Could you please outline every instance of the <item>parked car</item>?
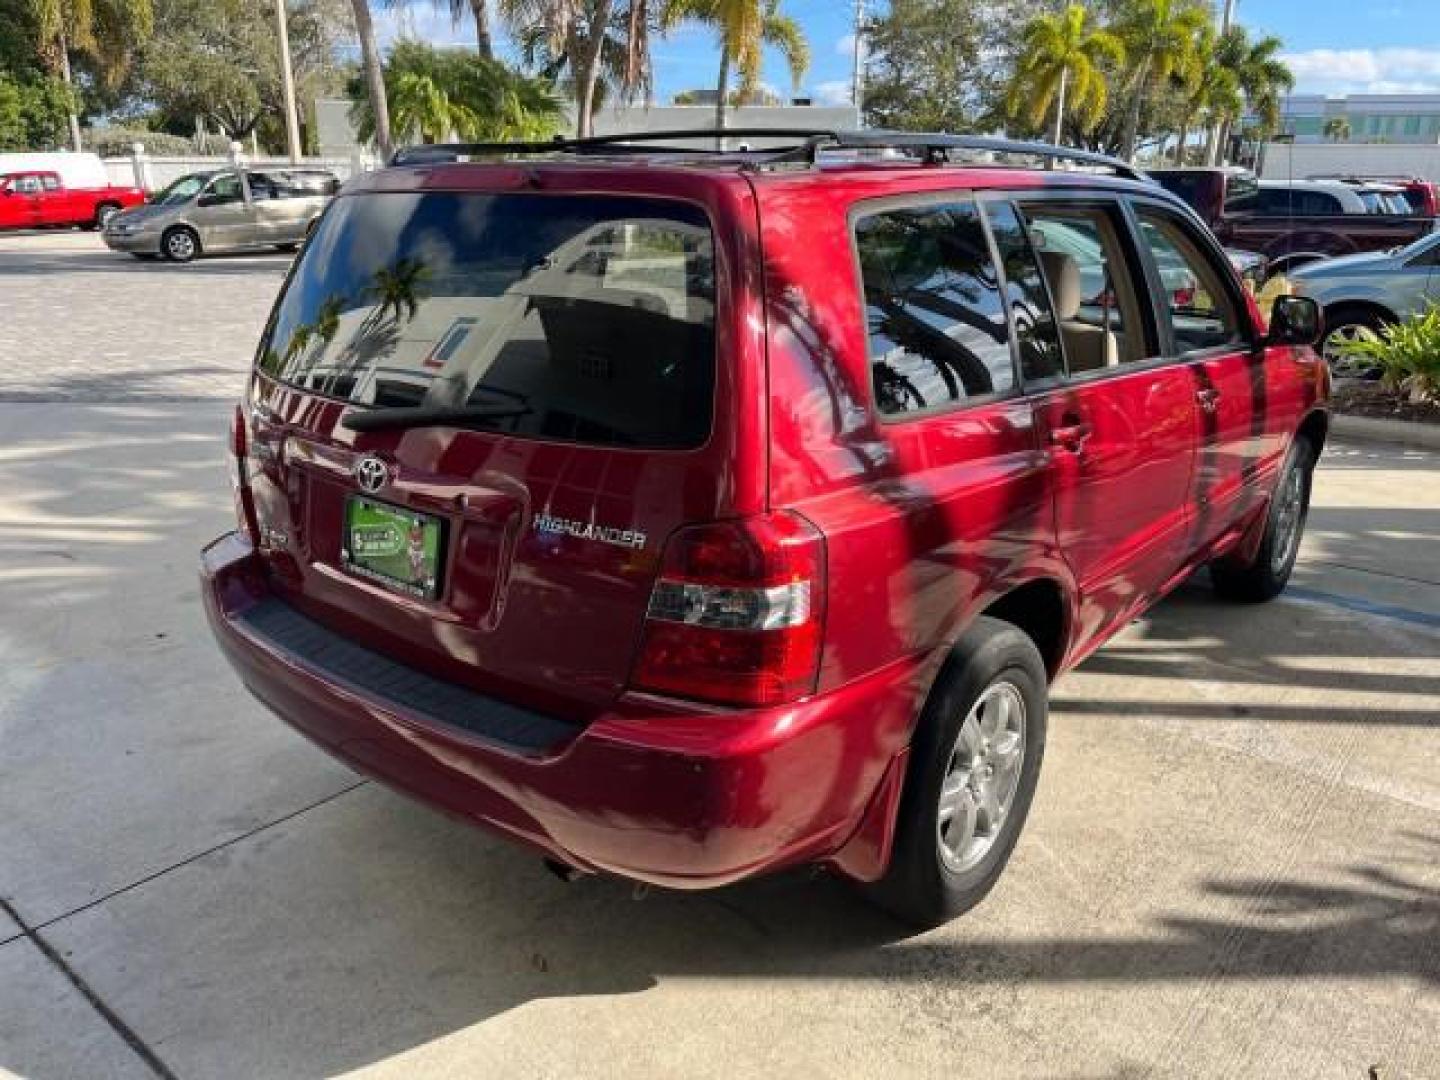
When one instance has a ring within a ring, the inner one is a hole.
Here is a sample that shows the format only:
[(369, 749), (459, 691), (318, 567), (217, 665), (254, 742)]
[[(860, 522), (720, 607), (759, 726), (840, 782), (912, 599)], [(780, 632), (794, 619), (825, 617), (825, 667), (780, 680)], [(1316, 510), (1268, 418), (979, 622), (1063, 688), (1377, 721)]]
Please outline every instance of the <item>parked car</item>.
[(59, 172), (38, 170), (0, 174), (0, 229), (63, 227), (99, 228), (125, 208), (143, 204), (145, 196), (139, 188), (110, 185), (91, 187), (72, 187), (67, 185)]
[(1151, 177), (1189, 203), (1227, 245), (1260, 252), (1270, 260), (1270, 272), (1284, 274), (1301, 265), (1327, 257), (1403, 246), (1430, 232), (1437, 222), (1410, 214), (1373, 213), (1353, 186), (1336, 181), (1257, 182), (1250, 173), (1232, 168), (1175, 168), (1150, 170)]
[(1440, 184), (1419, 177), (1404, 175), (1317, 174), (1307, 178), (1313, 180), (1336, 180), (1355, 185), (1382, 184), (1393, 186), (1399, 190), (1406, 201), (1410, 213), (1432, 217), (1440, 216)]
[[(1264, 601), (1286, 587), (1304, 524), (1312, 469), (1326, 437), (1328, 372), (1310, 347), (1320, 328), (1313, 300), (1278, 299), (1267, 328), (1220, 247), (1189, 208), (1117, 160), (1018, 143), (1030, 156), (1074, 158), (1114, 174), (943, 163), (949, 151), (1010, 145), (989, 140), (893, 133), (818, 134), (791, 148), (720, 155), (674, 149), (674, 133), (515, 147), (499, 160), (459, 162), (471, 148), (430, 148), (346, 186), (301, 254), (273, 311), (231, 432), (238, 527), (204, 549), (200, 569), (208, 618), (224, 653), (256, 698), (332, 754), (420, 799), (539, 849), (563, 876), (599, 871), (678, 888), (702, 889), (795, 864), (824, 863), (915, 923), (930, 926), (976, 905), (1001, 874), (1032, 802), (1046, 736), (1047, 686), (1201, 566), (1225, 597)], [(1031, 240), (1068, 231), (1097, 244), (1108, 288), (1088, 297), (1074, 256)], [(1211, 299), (1198, 310), (1160, 284), (1177, 261)], [(851, 151), (890, 146), (906, 158), (858, 162)]]
[(1321, 345), (1321, 353), (1335, 374), (1356, 375), (1365, 373), (1368, 366), (1344, 355), (1343, 345), (1358, 339), (1374, 339), (1385, 325), (1406, 320), (1422, 313), (1430, 303), (1440, 303), (1440, 234), (1433, 233), (1407, 246), (1389, 251), (1341, 257), (1303, 267), (1290, 274), (1291, 288), (1298, 294), (1313, 298), (1324, 309), (1325, 330)]
[(178, 179), (154, 197), (148, 205), (115, 216), (107, 224), (102, 236), (108, 247), (146, 260), (163, 256), (175, 262), (188, 262), (205, 253), (261, 247), (295, 250), (307, 235), (340, 185), (334, 175), (322, 170), (224, 170), (188, 174)]

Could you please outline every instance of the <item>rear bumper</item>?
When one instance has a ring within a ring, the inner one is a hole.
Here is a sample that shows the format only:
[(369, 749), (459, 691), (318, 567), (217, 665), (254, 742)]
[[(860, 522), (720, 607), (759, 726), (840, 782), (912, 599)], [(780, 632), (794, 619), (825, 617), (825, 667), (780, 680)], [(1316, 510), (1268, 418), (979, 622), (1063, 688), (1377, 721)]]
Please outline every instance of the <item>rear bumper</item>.
[[(787, 707), (741, 711), (678, 703), (644, 695), (623, 695), (606, 714), (544, 746), (503, 745), (372, 692), (256, 631), (257, 620), (245, 616), (260, 604), (278, 605), (249, 543), (233, 532), (212, 543), (202, 554), (201, 575), (207, 615), (222, 650), (252, 693), (282, 719), (353, 767), (459, 817), (510, 835), (582, 870), (609, 872), (670, 887), (704, 888), (797, 863), (833, 860), (844, 872), (872, 878), (885, 853), (873, 840), (890, 832), (869, 807), (893, 761), (903, 752), (930, 673), (930, 664), (907, 660), (834, 692)], [(855, 847), (841, 851), (859, 829)]]

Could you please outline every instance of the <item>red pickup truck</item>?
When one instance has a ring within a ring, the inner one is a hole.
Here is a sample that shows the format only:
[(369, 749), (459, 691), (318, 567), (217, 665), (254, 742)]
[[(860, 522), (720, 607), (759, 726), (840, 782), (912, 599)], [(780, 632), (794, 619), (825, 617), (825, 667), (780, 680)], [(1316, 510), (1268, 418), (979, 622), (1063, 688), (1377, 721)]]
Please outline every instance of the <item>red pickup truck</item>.
[(1226, 246), (1264, 253), (1273, 273), (1284, 273), (1301, 265), (1329, 257), (1396, 248), (1409, 244), (1436, 229), (1436, 218), (1419, 215), (1372, 213), (1349, 191), (1350, 185), (1331, 183), (1332, 194), (1316, 190), (1324, 185), (1308, 181), (1290, 184), (1260, 183), (1248, 172), (1226, 168), (1173, 168), (1149, 170), (1150, 177), (1192, 206)]
[(25, 171), (0, 175), (0, 229), (34, 228), (45, 226), (79, 226), (89, 229), (100, 229), (113, 214), (145, 202), (145, 194), (140, 188), (109, 185), (98, 187), (68, 188), (59, 173), (52, 171)]

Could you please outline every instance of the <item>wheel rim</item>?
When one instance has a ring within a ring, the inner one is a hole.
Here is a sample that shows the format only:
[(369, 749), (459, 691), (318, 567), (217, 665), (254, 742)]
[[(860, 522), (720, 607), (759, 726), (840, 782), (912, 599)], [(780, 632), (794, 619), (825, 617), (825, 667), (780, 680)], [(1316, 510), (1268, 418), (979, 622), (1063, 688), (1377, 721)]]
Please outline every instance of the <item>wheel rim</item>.
[(1357, 342), (1372, 342), (1380, 339), (1375, 330), (1364, 324), (1353, 323), (1338, 325), (1327, 333), (1322, 344), (1322, 355), (1334, 375), (1347, 376), (1364, 370), (1371, 365), (1362, 359), (1346, 355), (1343, 351), (1344, 347)]
[(979, 863), (993, 847), (1012, 808), (1025, 756), (1025, 706), (1023, 696), (1011, 682), (1001, 681), (988, 686), (968, 711), (950, 753), (941, 786), (937, 824), (937, 843), (940, 860), (952, 872), (964, 872)]
[(116, 208), (112, 206), (105, 206), (100, 209), (99, 214), (99, 223), (102, 228), (114, 217), (117, 212)]
[(178, 232), (171, 235), (167, 242), (167, 251), (175, 258), (184, 259), (192, 257), (195, 249), (194, 240), (188, 233)]
[(1272, 559), (1272, 569), (1277, 573), (1283, 572), (1294, 556), (1300, 539), (1304, 507), (1304, 473), (1297, 465), (1292, 465), (1282, 481), (1276, 494), (1275, 517), (1275, 534)]

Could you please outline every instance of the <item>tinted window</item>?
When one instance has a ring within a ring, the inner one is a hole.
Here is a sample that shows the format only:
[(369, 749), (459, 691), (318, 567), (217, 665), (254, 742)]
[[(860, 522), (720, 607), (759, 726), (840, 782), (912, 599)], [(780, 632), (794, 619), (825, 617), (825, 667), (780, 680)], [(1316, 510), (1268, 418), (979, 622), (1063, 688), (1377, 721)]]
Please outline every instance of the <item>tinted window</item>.
[(1268, 216), (1325, 215), (1342, 213), (1342, 208), (1339, 199), (1329, 193), (1297, 189), (1281, 188), (1260, 189), (1258, 208), (1259, 212)]
[(975, 203), (969, 201), (894, 210), (861, 219), (855, 229), (863, 279), (872, 381), (878, 409), (889, 416), (942, 409), (978, 397), (1013, 389), (1015, 381), (1006, 314), (996, 271)]
[(993, 237), (1005, 274), (1007, 295), (1020, 353), (1023, 377), (1028, 381), (1041, 381), (1066, 374), (1054, 314), (1035, 252), (1027, 235), (1025, 225), (1013, 205), (1006, 203), (989, 203), (987, 207)]
[(41, 179), (42, 184), (45, 190), (52, 191), (60, 189), (60, 184), (57, 176), (53, 174), (42, 174)]
[(11, 185), (11, 190), (19, 193), (32, 194), (38, 193), (42, 190), (39, 178), (32, 175), (16, 176)]
[(1056, 204), (1041, 203), (1023, 206), (1031, 242), (1036, 249), (1054, 303), (1068, 371), (1072, 374), (1098, 370), (1144, 359), (1148, 356), (1144, 321), (1135, 284), (1140, 277), (1121, 240), (1122, 228), (1109, 208), (1066, 207)]
[(1226, 213), (1254, 212), (1257, 207), (1260, 190), (1256, 181), (1247, 176), (1231, 174), (1228, 178), (1225, 206)]
[(511, 407), (491, 425), (518, 435), (619, 446), (688, 447), (701, 444), (709, 433), (714, 383), (714, 259), (708, 222), (700, 209), (659, 200), (569, 196), (390, 193), (340, 199), (318, 227), (272, 319), (259, 362), (266, 373), (307, 390), (373, 407)]
[(212, 180), (207, 187), (205, 193), (206, 197), (221, 203), (237, 202), (243, 199), (240, 177), (235, 173), (225, 173)]
[(1222, 271), (1210, 260), (1197, 242), (1177, 220), (1161, 213), (1142, 209), (1138, 211), (1142, 238), (1153, 256), (1163, 289), (1161, 308), (1170, 321), (1177, 351), (1182, 354), (1229, 344), (1241, 339), (1238, 316), (1232, 299), (1223, 282)]

